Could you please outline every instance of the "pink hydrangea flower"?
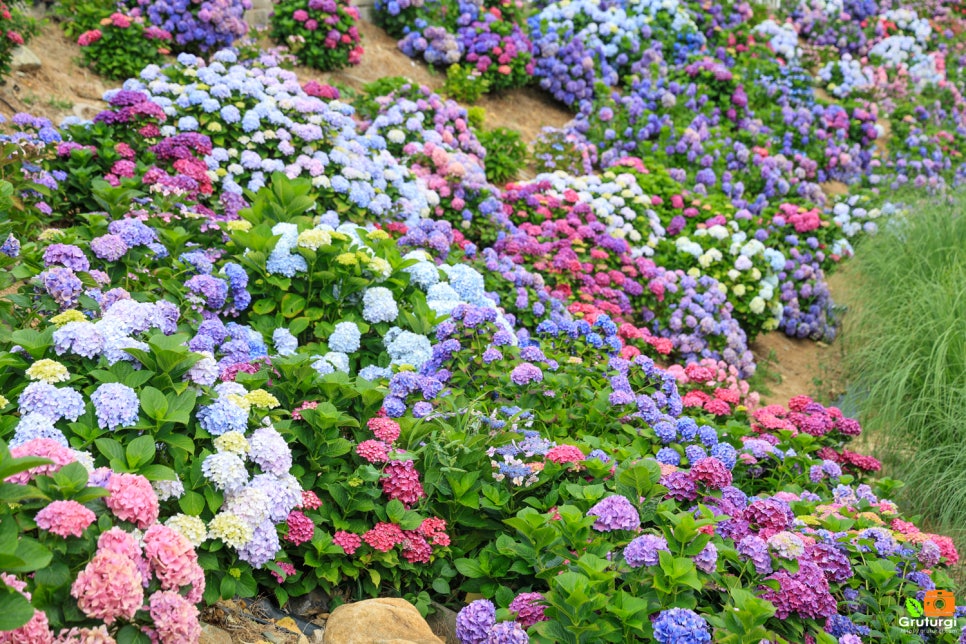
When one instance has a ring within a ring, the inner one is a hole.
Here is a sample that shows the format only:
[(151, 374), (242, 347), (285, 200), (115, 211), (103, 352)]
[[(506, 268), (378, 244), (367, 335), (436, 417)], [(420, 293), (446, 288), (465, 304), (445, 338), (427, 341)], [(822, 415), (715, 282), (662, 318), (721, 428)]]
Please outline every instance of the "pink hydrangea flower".
[(71, 595), (77, 599), (78, 606), (83, 613), (89, 617), (102, 620), (109, 625), (119, 618), (127, 620), (131, 620), (144, 603), (144, 594), (141, 575), (134, 562), (129, 558), (113, 551), (99, 551), (78, 575), (71, 588)]
[(95, 514), (89, 509), (73, 500), (54, 501), (38, 512), (35, 518), (38, 527), (65, 538), (69, 536), (80, 537), (84, 532), (96, 519)]
[(133, 561), (141, 573), (143, 586), (147, 587), (151, 580), (151, 571), (147, 561), (143, 555), (140, 543), (133, 535), (118, 527), (114, 527), (104, 532), (98, 537), (97, 546), (98, 550), (111, 551), (125, 556)]
[(106, 500), (106, 504), (119, 519), (131, 522), (141, 529), (145, 529), (158, 520), (159, 512), (159, 504), (157, 496), (150, 483), (145, 477), (136, 474), (114, 473), (108, 482), (106, 487), (110, 493)]
[(296, 574), (295, 566), (287, 562), (275, 562), (285, 575), (284, 577), (274, 570), (270, 571), (272, 575), (280, 584), (284, 582), (286, 578)]
[(380, 417), (370, 418), (367, 424), (369, 429), (373, 432), (378, 439), (390, 444), (397, 440), (400, 434), (400, 427), (398, 423), (392, 419)]
[(25, 624), (14, 630), (0, 632), (0, 644), (54, 644), (54, 635), (49, 626), (47, 615), (43, 611), (35, 610), (32, 618)]
[(451, 541), (449, 535), (445, 532), (446, 528), (446, 520), (436, 517), (432, 517), (424, 520), (418, 529), (423, 536), (430, 540), (433, 545), (445, 547), (450, 545)]
[(578, 463), (584, 460), (585, 456), (581, 450), (575, 446), (569, 445), (559, 445), (550, 449), (547, 453), (546, 459), (558, 464), (573, 463)]
[(314, 491), (308, 490), (303, 490), (302, 495), (302, 499), (300, 507), (304, 509), (313, 510), (317, 509), (322, 506), (322, 502)]
[(174, 591), (167, 590), (154, 593), (149, 599), (149, 612), (154, 624), (154, 629), (149, 629), (153, 642), (199, 642), (201, 635), (201, 627), (198, 619), (199, 615), (198, 609), (189, 601)]
[(73, 452), (52, 439), (38, 438), (26, 442), (10, 449), (11, 457), (16, 458), (28, 456), (36, 456), (52, 460), (53, 464), (40, 466), (18, 473), (7, 478), (6, 482), (18, 484), (27, 484), (36, 476), (53, 474), (64, 466), (76, 460)]
[(412, 460), (406, 461), (391, 461), (385, 466), (381, 480), (382, 488), (387, 497), (401, 501), (408, 508), (426, 495), (419, 479), (419, 475)]
[(146, 531), (143, 538), (145, 555), (163, 590), (179, 591), (182, 587), (195, 585), (200, 577), (203, 581), (204, 574), (198, 563), (197, 553), (189, 540), (176, 530), (162, 524), (154, 524)]
[(402, 557), (411, 563), (429, 563), (432, 555), (432, 548), (423, 536), (417, 531), (404, 531), (404, 540), (402, 543)]

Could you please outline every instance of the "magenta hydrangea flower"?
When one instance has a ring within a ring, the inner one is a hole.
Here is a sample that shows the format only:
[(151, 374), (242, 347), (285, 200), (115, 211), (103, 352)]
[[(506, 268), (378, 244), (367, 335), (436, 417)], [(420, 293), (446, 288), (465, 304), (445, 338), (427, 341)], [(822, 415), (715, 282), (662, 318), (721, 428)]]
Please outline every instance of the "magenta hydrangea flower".
[(732, 475), (723, 462), (716, 458), (712, 457), (698, 459), (691, 467), (689, 475), (692, 480), (702, 483), (711, 490), (718, 490), (732, 483)]
[(344, 550), (347, 555), (352, 555), (362, 545), (362, 538), (358, 535), (344, 531), (337, 531), (334, 535), (332, 540), (333, 544), (340, 546)]
[(793, 614), (806, 618), (816, 619), (828, 617), (837, 613), (836, 599), (830, 594), (828, 581), (820, 568), (812, 561), (799, 561), (799, 571), (793, 574), (785, 570), (780, 570), (768, 578), (779, 582), (780, 589), (776, 590), (762, 585), (762, 598), (773, 603), (776, 608), (776, 616), (780, 619), (784, 619)]
[(509, 610), (517, 614), (516, 620), (525, 629), (540, 621), (546, 621), (549, 619), (545, 614), (545, 605), (542, 604), (544, 597), (541, 593), (535, 592), (519, 593), (509, 605)]

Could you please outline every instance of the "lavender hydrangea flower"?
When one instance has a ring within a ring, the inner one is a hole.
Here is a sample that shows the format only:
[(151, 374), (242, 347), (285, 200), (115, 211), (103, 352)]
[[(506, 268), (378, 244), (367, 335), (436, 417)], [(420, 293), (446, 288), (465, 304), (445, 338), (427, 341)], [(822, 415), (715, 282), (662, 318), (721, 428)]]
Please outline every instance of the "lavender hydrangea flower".
[(717, 563), (718, 555), (717, 550), (714, 544), (710, 542), (694, 558), (695, 567), (699, 570), (707, 574), (711, 574), (715, 572)]
[(250, 449), (249, 458), (261, 467), (263, 471), (279, 475), (287, 474), (292, 464), (292, 453), (286, 441), (274, 427), (269, 426), (260, 428), (253, 433), (249, 439)]
[(121, 236), (113, 234), (108, 234), (94, 238), (90, 243), (91, 251), (100, 259), (113, 262), (118, 260), (128, 252), (129, 248)]
[(510, 378), (513, 383), (520, 386), (542, 382), (543, 378), (543, 374), (540, 368), (528, 362), (524, 362), (516, 366), (510, 373)]
[(18, 257), (21, 249), (21, 245), (19, 240), (10, 233), (0, 248), (0, 253), (12, 258)]
[(529, 638), (526, 632), (519, 623), (513, 621), (496, 623), (490, 630), (483, 644), (529, 644)]
[(265, 520), (254, 529), (252, 539), (238, 549), (238, 555), (240, 559), (247, 562), (257, 569), (274, 560), (281, 547), (276, 526), (271, 520)]
[(623, 554), (626, 562), (633, 568), (638, 568), (642, 566), (653, 566), (659, 564), (659, 557), (658, 553), (661, 551), (669, 551), (668, 545), (666, 540), (663, 536), (646, 534), (637, 537), (626, 546)]
[(94, 405), (99, 427), (106, 429), (115, 430), (119, 427), (134, 425), (137, 421), (139, 412), (139, 401), (135, 390), (120, 383), (103, 383), (91, 395), (91, 400)]
[(496, 624), (495, 607), (489, 600), (481, 599), (470, 603), (459, 612), (456, 619), (456, 635), (462, 644), (481, 644), (485, 642), (491, 628)]
[(596, 504), (587, 512), (587, 516), (594, 516), (598, 517), (592, 527), (596, 530), (602, 532), (617, 530), (634, 530), (640, 527), (640, 518), (637, 510), (626, 497), (619, 495), (613, 495), (603, 499)]

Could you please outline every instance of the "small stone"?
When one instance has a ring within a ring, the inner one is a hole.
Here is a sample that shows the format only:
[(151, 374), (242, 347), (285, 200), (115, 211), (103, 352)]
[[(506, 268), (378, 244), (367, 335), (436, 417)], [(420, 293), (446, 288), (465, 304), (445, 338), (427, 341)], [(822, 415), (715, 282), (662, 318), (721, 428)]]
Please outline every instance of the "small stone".
[(264, 631), (260, 635), (270, 642), (274, 644), (282, 644), (282, 639), (277, 635), (269, 631)]
[(232, 638), (226, 631), (213, 625), (206, 623), (202, 623), (202, 631), (199, 643), (202, 644), (232, 644)]
[(327, 622), (323, 640), (324, 644), (389, 644), (444, 644), (443, 640), (434, 635), (427, 622), (413, 605), (403, 599), (395, 598), (379, 598), (341, 605), (333, 611)]
[(42, 65), (41, 61), (38, 56), (25, 46), (19, 46), (13, 50), (10, 66), (13, 71), (26, 72), (33, 72), (39, 70)]
[(292, 617), (285, 617), (280, 619), (275, 622), (277, 627), (295, 633), (301, 633), (300, 629), (295, 621)]

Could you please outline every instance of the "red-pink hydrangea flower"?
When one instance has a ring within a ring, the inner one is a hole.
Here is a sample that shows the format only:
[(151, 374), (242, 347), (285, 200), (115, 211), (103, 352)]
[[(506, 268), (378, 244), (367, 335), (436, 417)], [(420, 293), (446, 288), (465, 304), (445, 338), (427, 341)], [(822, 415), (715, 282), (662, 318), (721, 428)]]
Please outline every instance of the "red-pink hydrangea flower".
[(399, 526), (393, 523), (379, 522), (371, 529), (362, 535), (362, 540), (366, 542), (371, 547), (382, 552), (387, 552), (397, 545), (403, 542), (404, 538), (403, 532)]
[(400, 427), (398, 423), (390, 418), (378, 417), (374, 417), (369, 420), (367, 424), (369, 429), (373, 432), (378, 439), (390, 444), (397, 440), (400, 434)]
[(315, 526), (313, 521), (303, 513), (296, 510), (292, 510), (287, 517), (288, 532), (284, 539), (298, 546), (313, 539)]
[(371, 463), (382, 463), (387, 461), (389, 457), (389, 445), (384, 442), (376, 440), (367, 440), (357, 444), (356, 451), (360, 457)]
[(322, 502), (316, 493), (310, 490), (303, 490), (302, 495), (302, 499), (300, 507), (304, 509), (313, 510), (317, 509), (322, 506)]
[(691, 467), (689, 475), (692, 480), (703, 483), (709, 488), (713, 490), (718, 490), (732, 483), (732, 474), (724, 463), (718, 459), (713, 457), (707, 457), (698, 460)]
[(430, 540), (433, 545), (445, 547), (450, 545), (451, 541), (449, 535), (445, 532), (446, 528), (446, 520), (436, 517), (432, 517), (424, 520), (418, 529), (423, 536)]
[(291, 563), (285, 562), (274, 562), (281, 569), (285, 576), (284, 576), (273, 570), (270, 571), (273, 577), (281, 584), (289, 577), (296, 574), (296, 569)]
[(422, 535), (417, 531), (404, 531), (404, 539), (402, 543), (402, 554), (403, 558), (412, 563), (429, 563), (431, 558), (432, 548)]
[(119, 618), (130, 620), (145, 601), (141, 575), (135, 564), (130, 558), (112, 551), (99, 551), (78, 575), (71, 588), (71, 595), (77, 599), (78, 606), (83, 613), (89, 617), (102, 620), (109, 625)]
[(391, 499), (399, 500), (408, 508), (414, 504), (425, 495), (424, 490), (419, 480), (419, 475), (412, 460), (393, 461), (386, 464), (381, 481), (384, 493)]
[(144, 529), (157, 521), (159, 514), (159, 505), (157, 496), (149, 481), (141, 475), (124, 473), (115, 473), (111, 477), (106, 486), (110, 494), (106, 499), (106, 504), (119, 519), (134, 523), (139, 529)]
[(344, 531), (337, 531), (333, 537), (333, 543), (339, 546), (344, 550), (346, 554), (351, 555), (362, 545), (362, 538), (358, 535)]
[(509, 611), (517, 613), (516, 621), (525, 629), (540, 621), (547, 621), (549, 618), (544, 615), (545, 605), (542, 604), (544, 598), (542, 594), (537, 592), (529, 592), (517, 595), (509, 606)]
[(92, 511), (76, 501), (70, 500), (61, 500), (52, 502), (36, 514), (35, 521), (40, 528), (65, 538), (69, 536), (81, 537), (88, 526), (95, 522), (96, 516)]

